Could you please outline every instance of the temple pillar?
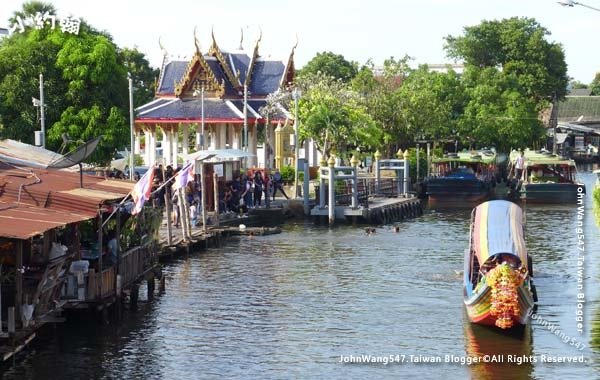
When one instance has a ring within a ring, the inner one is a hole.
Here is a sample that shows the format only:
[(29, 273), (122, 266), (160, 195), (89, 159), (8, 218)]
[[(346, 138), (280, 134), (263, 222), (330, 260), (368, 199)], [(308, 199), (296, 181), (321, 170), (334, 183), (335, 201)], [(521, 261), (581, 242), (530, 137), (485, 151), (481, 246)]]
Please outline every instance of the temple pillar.
[[(217, 148), (217, 143), (216, 139), (215, 126), (213, 125), (212, 124), (208, 130), (208, 133), (210, 137), (210, 144), (208, 149), (211, 150), (216, 150)], [(206, 128), (205, 131), (206, 133)]]
[(162, 127), (163, 137), (162, 141), (163, 157), (162, 163), (165, 165), (171, 165), (171, 134), (170, 132), (166, 127)]
[(219, 141), (219, 148), (217, 149), (226, 149), (226, 145), (227, 141), (226, 142), (227, 136), (227, 125), (225, 124), (220, 124), (222, 125), (218, 125), (215, 127), (219, 130), (217, 132), (219, 136), (218, 143)]
[(178, 126), (174, 128), (173, 128), (171, 132), (172, 150), (172, 162), (173, 168), (177, 167), (178, 163), (178, 157), (179, 139)]
[(137, 132), (134, 132), (134, 149), (133, 153), (138, 155), (142, 154), (139, 152), (141, 152), (140, 143), (141, 137), (139, 134), (139, 132), (135, 131)]
[(232, 148), (235, 149), (241, 149), (241, 130), (239, 126), (237, 125), (232, 125)]
[(283, 129), (280, 122), (278, 124), (274, 132), (275, 136), (275, 164), (276, 168), (281, 169), (283, 162)]
[(189, 154), (189, 125), (185, 123), (182, 127), (182, 136), (183, 134), (182, 141), (182, 154), (184, 158), (184, 160), (187, 159), (187, 155)]
[(153, 166), (156, 162), (156, 129), (154, 128), (150, 130), (149, 138), (150, 142), (148, 147), (149, 149), (149, 165), (147, 166)]
[(144, 147), (145, 145), (144, 152), (144, 162), (145, 166), (150, 166), (151, 164), (150, 148), (151, 136), (151, 132), (148, 130), (144, 130), (144, 136), (145, 142)]
[(257, 165), (257, 126), (256, 121), (249, 129), (249, 136), (248, 140), (249, 140), (248, 152), (254, 156), (248, 159), (248, 165), (249, 167), (253, 167)]
[(195, 131), (195, 149), (198, 150), (196, 151), (201, 150), (201, 126), (200, 124), (196, 124)]

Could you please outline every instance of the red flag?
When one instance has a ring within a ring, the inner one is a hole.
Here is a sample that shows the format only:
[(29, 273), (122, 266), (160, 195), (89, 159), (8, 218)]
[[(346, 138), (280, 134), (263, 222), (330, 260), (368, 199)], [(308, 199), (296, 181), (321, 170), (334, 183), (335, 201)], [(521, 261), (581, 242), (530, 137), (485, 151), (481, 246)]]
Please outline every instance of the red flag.
[(152, 186), (154, 178), (154, 168), (150, 167), (144, 175), (140, 179), (135, 185), (133, 189), (131, 194), (135, 205), (132, 211), (132, 215), (136, 215), (141, 211), (146, 200), (149, 200), (151, 195)]

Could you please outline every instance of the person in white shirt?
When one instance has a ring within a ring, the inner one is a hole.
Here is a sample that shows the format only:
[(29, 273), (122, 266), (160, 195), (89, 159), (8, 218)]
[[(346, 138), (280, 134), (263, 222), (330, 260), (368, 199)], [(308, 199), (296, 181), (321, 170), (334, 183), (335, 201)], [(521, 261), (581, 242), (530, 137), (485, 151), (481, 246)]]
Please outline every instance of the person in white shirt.
[(516, 172), (516, 178), (520, 180), (522, 179), (522, 176), (524, 168), (525, 162), (524, 151), (521, 151), (521, 152), (519, 156), (516, 160), (515, 166)]

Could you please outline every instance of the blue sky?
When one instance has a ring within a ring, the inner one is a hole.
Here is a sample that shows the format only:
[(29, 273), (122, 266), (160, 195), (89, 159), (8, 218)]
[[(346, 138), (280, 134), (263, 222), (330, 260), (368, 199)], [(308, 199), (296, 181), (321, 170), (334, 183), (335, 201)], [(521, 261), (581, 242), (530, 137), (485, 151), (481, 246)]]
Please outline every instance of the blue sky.
[[(298, 35), (299, 43), (296, 54), (296, 64), (299, 68), (318, 52), (329, 51), (343, 55), (346, 59), (364, 63), (371, 57), (376, 65), (391, 56), (398, 58), (407, 54), (414, 58), (414, 63), (449, 63), (443, 50), (444, 36), (459, 35), (464, 27), (478, 24), (483, 20), (501, 19), (515, 16), (532, 17), (551, 32), (550, 40), (561, 43), (565, 50), (569, 76), (588, 84), (600, 68), (600, 51), (596, 44), (600, 31), (600, 13), (581, 6), (563, 7), (553, 0), (418, 0), (411, 1), (355, 0), (334, 1), (316, 0), (293, 1), (283, 0), (186, 0), (152, 1), (145, 0), (112, 1), (53, 0), (59, 15), (71, 15), (83, 18), (97, 28), (108, 30), (120, 46), (137, 47), (145, 53), (154, 66), (160, 66), (162, 55), (158, 43), (159, 36), (170, 55), (185, 57), (194, 53), (193, 30), (197, 27), (201, 48), (206, 49), (211, 43), (210, 35), (212, 26), (221, 49), (232, 50), (239, 46), (240, 30), (244, 29), (244, 48), (251, 51), (261, 28), (263, 33), (260, 50), (263, 55), (286, 59)], [(12, 12), (21, 8), (22, 0), (1, 0), (0, 5), (0, 25), (5, 27)], [(600, 8), (600, 0), (583, 0), (584, 4)]]

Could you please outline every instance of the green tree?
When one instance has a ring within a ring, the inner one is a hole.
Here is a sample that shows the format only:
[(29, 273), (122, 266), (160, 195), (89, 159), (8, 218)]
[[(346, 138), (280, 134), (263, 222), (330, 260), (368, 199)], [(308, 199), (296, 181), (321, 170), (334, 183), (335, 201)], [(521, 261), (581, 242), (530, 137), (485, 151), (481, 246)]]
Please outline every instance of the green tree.
[(410, 57), (406, 56), (397, 60), (392, 57), (384, 61), (383, 69), (375, 76), (375, 67), (371, 61), (367, 62), (352, 81), (352, 87), (360, 96), (361, 103), (366, 107), (367, 111), (382, 132), (382, 142), (389, 155), (396, 151), (399, 145), (406, 145), (407, 141), (411, 140), (402, 115), (402, 99), (398, 90), (410, 71), (408, 64)]
[(381, 132), (360, 101), (358, 94), (350, 89), (349, 85), (340, 80), (336, 80), (322, 73), (299, 78), (297, 83), (302, 90), (302, 96), (299, 102), (300, 133), (302, 138), (312, 138), (315, 142), (317, 147), (325, 156), (329, 156), (332, 150), (339, 154), (350, 148), (359, 147), (367, 149), (376, 148), (381, 144)]
[(547, 105), (547, 101), (555, 97), (560, 100), (565, 96), (568, 82), (567, 69), (564, 52), (560, 44), (547, 41), (546, 37), (550, 35), (549, 31), (532, 18), (513, 17), (509, 19), (485, 21), (478, 25), (464, 28), (464, 35), (456, 37), (452, 36), (446, 37), (446, 44), (445, 48), (449, 57), (463, 60), (467, 66), (472, 66), (480, 68), (492, 67), (501, 68), (503, 73), (507, 75), (514, 75), (524, 95), (534, 99), (538, 102), (540, 109)]
[(462, 114), (465, 101), (463, 88), (459, 77), (451, 68), (446, 72), (438, 72), (430, 71), (427, 65), (422, 65), (408, 76), (399, 90), (399, 94), (401, 101), (402, 119), (408, 135), (414, 138), (427, 138), (437, 140), (450, 138), (456, 135), (458, 121)]
[(591, 95), (598, 96), (600, 95), (600, 72), (596, 74), (593, 80), (590, 85)]
[(156, 90), (156, 80), (159, 74), (159, 70), (152, 67), (151, 66), (143, 53), (139, 52), (136, 48), (131, 49), (127, 48), (119, 49), (119, 60), (125, 67), (128, 73), (130, 73), (132, 78), (134, 90), (133, 99), (134, 97), (134, 107), (138, 107), (152, 100), (154, 97)]
[(494, 146), (502, 151), (508, 151), (512, 148), (523, 148), (529, 146), (537, 146), (544, 134), (544, 129), (538, 117), (537, 104), (534, 100), (523, 96), (519, 88), (518, 78), (513, 75), (507, 75), (495, 68), (487, 68), (481, 69), (474, 67), (469, 67), (463, 75), (467, 102), (464, 109), (464, 113), (458, 122), (458, 137), (463, 143), (468, 144), (474, 143), (480, 146)]
[[(46, 111), (47, 148), (57, 150), (62, 142), (61, 134), (66, 133), (74, 140), (86, 140), (99, 135), (105, 136), (90, 160), (97, 163), (105, 163), (110, 160), (115, 149), (128, 144), (129, 137), (127, 118), (128, 113), (127, 64), (135, 75), (139, 75), (138, 88), (152, 85), (144, 73), (148, 71), (143, 60), (135, 51), (119, 50), (107, 33), (97, 31), (82, 20), (78, 35), (63, 32), (58, 28), (27, 28), (24, 32), (14, 33), (0, 42), (0, 137), (16, 139), (29, 143), (33, 143), (33, 131), (39, 129), (39, 111), (31, 105), (31, 98), (39, 93), (39, 73), (44, 74), (44, 84)], [(18, 15), (25, 20), (38, 12), (55, 12), (50, 4), (35, 2), (24, 3), (22, 10), (15, 13), (10, 22), (16, 22)]]
[(321, 52), (311, 59), (298, 73), (298, 77), (315, 75), (319, 72), (327, 76), (347, 82), (351, 81), (357, 74), (358, 70), (358, 63), (348, 61), (341, 55), (330, 52)]

